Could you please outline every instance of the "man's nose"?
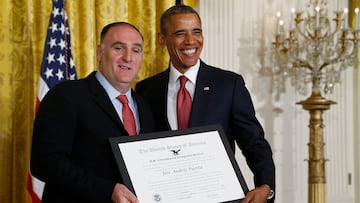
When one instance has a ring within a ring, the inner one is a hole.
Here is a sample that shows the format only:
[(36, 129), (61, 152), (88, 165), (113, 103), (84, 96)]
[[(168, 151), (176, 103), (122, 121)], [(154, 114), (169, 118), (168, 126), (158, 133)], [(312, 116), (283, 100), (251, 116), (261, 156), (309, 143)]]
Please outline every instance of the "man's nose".
[(185, 40), (183, 41), (187, 44), (192, 44), (195, 40), (195, 36), (191, 33), (189, 33), (185, 35)]
[(124, 51), (123, 57), (122, 57), (124, 61), (129, 62), (132, 60), (132, 54), (131, 50), (127, 49)]

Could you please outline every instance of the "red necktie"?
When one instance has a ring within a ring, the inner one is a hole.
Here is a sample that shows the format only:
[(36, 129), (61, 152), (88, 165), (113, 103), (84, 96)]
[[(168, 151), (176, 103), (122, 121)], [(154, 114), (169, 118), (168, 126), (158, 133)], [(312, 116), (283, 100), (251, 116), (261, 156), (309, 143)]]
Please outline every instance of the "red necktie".
[(188, 79), (184, 76), (180, 76), (179, 78), (180, 82), (180, 87), (177, 96), (177, 113), (178, 129), (183, 129), (188, 127), (191, 109), (192, 103), (191, 97), (188, 91), (185, 86), (186, 83)]
[(122, 103), (122, 114), (123, 124), (129, 135), (135, 135), (137, 134), (136, 130), (136, 126), (135, 119), (133, 113), (130, 108), (128, 104), (128, 100), (126, 96), (127, 95), (120, 95), (116, 98)]

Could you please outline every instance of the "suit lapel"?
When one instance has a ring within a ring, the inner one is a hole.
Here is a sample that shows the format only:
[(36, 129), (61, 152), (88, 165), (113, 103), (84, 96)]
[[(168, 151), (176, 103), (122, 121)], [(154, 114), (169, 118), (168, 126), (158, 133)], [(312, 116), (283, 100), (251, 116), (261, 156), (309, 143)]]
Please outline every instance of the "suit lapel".
[(124, 127), (118, 115), (117, 114), (115, 109), (105, 90), (98, 81), (95, 76), (96, 71), (95, 73), (94, 71), (88, 78), (90, 91), (91, 91), (94, 97), (94, 101), (105, 113), (106, 114), (113, 120), (122, 132), (120, 133), (123, 134), (127, 134), (127, 132)]
[[(157, 79), (157, 81), (155, 81), (159, 84), (153, 85), (158, 88), (154, 91), (154, 97), (155, 97), (159, 98), (159, 102), (154, 110), (160, 114), (162, 118), (164, 118), (166, 119), (162, 122), (166, 122), (161, 125), (169, 129), (171, 129), (167, 116), (167, 96), (169, 77), (170, 70), (168, 67), (168, 69), (161, 73)], [(160, 122), (162, 121), (158, 121), (156, 122)]]
[(202, 120), (201, 118), (204, 116), (207, 111), (211, 111), (209, 110), (206, 104), (209, 103), (210, 99), (214, 97), (211, 96), (214, 94), (215, 86), (214, 81), (206, 64), (201, 61), (196, 83), (195, 91), (192, 105), (192, 109), (190, 118), (189, 127), (197, 126), (197, 122)]
[(153, 132), (154, 130), (154, 118), (149, 105), (145, 100), (132, 90), (132, 96), (136, 102), (137, 106), (138, 113), (139, 119), (140, 129), (139, 134)]

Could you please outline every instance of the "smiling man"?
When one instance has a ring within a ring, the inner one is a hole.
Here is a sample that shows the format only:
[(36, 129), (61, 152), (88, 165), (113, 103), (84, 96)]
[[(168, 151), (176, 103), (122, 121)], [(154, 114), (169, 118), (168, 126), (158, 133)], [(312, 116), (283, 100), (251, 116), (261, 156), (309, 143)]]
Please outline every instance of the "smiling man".
[[(69, 80), (59, 84), (51, 89), (42, 101), (37, 113), (34, 124), (31, 158), (31, 171), (34, 176), (45, 182), (44, 193), (42, 199), (43, 203), (49, 202), (53, 203), (62, 202), (73, 203), (77, 202), (98, 203), (138, 203), (136, 196), (127, 189), (124, 185), (108, 140), (111, 137), (134, 135), (153, 131), (153, 118), (148, 104), (130, 88), (141, 67), (143, 56), (143, 37), (137, 28), (126, 22), (115, 22), (104, 27), (101, 33), (100, 44), (97, 48), (96, 57), (99, 64), (98, 69), (85, 78), (73, 81)], [(123, 112), (125, 107), (131, 110), (133, 119), (128, 119)], [(128, 99), (128, 105), (122, 103), (120, 97)], [(126, 124), (131, 120), (131, 125)]]
[(172, 130), (216, 124), (221, 124), (235, 154), (235, 141), (241, 149), (253, 174), (256, 187), (249, 191), (243, 201), (245, 203), (261, 203), (274, 201), (275, 179), (275, 169), (270, 146), (264, 137), (264, 131), (257, 119), (251, 98), (241, 75), (205, 64), (199, 57), (203, 47), (203, 39), (201, 21), (199, 15), (193, 8), (183, 5), (177, 5), (168, 9), (161, 17), (160, 24), (159, 43), (167, 48), (170, 58), (169, 68), (163, 72), (137, 83), (136, 92), (143, 96), (150, 104), (155, 117), (156, 131)]
[(125, 93), (129, 91), (134, 80), (140, 70), (143, 58), (143, 38), (139, 31), (129, 24), (121, 23), (117, 24), (111, 24), (103, 29), (101, 36), (101, 40), (100, 44), (97, 48), (96, 56), (99, 63), (98, 69), (100, 73), (115, 89), (121, 93)]

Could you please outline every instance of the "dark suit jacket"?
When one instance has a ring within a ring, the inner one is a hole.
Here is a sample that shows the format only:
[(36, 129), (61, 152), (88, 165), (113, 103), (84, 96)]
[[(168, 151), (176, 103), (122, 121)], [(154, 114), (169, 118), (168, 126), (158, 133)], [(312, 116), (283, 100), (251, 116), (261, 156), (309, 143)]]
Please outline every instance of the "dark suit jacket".
[[(111, 197), (114, 186), (118, 182), (122, 182), (119, 171), (117, 166), (109, 143), (108, 138), (119, 136), (129, 136), (124, 128), (105, 90), (98, 81), (95, 76), (95, 71), (86, 78), (74, 81), (67, 81), (59, 84), (51, 89), (42, 101), (37, 113), (34, 125), (31, 158), (31, 171), (33, 175), (46, 183), (43, 198), (43, 202), (111, 202)], [(137, 104), (140, 118), (140, 133), (153, 132), (153, 119), (151, 111), (147, 103), (134, 92), (132, 94)]]
[[(197, 78), (190, 119), (189, 127), (194, 127), (215, 124), (221, 124), (234, 151), (236, 141), (245, 157), (250, 168), (255, 175), (254, 180), (256, 186), (267, 184), (273, 189), (275, 189), (275, 169), (272, 157), (272, 152), (268, 143), (264, 138), (264, 132), (256, 117), (252, 101), (249, 93), (241, 76), (235, 73), (210, 66), (201, 61), (200, 67)], [(169, 68), (163, 72), (142, 81), (136, 85), (136, 91), (148, 101), (154, 113), (156, 131), (170, 130), (170, 126), (167, 119), (167, 91), (169, 76)]]

